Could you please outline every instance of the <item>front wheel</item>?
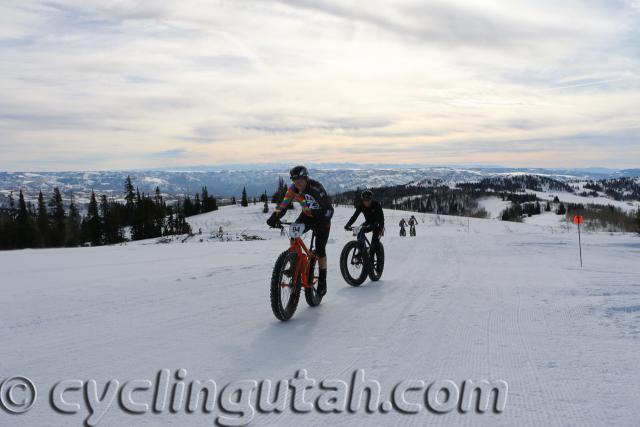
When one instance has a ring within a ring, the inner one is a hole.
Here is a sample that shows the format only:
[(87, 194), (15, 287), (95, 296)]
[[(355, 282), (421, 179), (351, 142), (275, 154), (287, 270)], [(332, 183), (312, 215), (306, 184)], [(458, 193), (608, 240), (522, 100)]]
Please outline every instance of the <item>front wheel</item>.
[(301, 280), (300, 273), (294, 278), (297, 261), (297, 255), (289, 251), (285, 251), (279, 255), (273, 269), (271, 281), (270, 297), (272, 310), (276, 318), (282, 321), (289, 320), (294, 314), (298, 304), (300, 294)]
[(340, 268), (342, 276), (347, 283), (352, 286), (360, 286), (366, 279), (368, 272), (368, 262), (365, 261), (366, 249), (357, 241), (350, 241), (345, 246), (342, 251), (340, 259)]
[(317, 306), (321, 303), (323, 296), (318, 295), (317, 290), (318, 283), (319, 277), (319, 269), (317, 261), (315, 258), (312, 258), (309, 263), (308, 283), (312, 286), (310, 287), (305, 287), (305, 298), (309, 306), (313, 307)]
[(384, 247), (382, 242), (378, 242), (375, 251), (372, 247), (370, 254), (370, 261), (369, 278), (373, 281), (377, 281), (381, 278), (384, 268), (385, 258)]

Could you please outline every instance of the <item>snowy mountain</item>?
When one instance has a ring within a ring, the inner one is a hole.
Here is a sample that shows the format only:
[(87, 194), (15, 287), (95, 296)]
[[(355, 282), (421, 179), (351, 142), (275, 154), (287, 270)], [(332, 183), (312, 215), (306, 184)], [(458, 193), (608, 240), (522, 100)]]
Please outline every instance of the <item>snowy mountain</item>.
[[(117, 196), (121, 194), (125, 178), (130, 174), (134, 183), (142, 192), (153, 192), (157, 186), (167, 195), (195, 194), (204, 186), (208, 187), (210, 193), (223, 197), (238, 196), (245, 186), (250, 196), (258, 196), (266, 190), (269, 194), (274, 191), (279, 177), (287, 177), (288, 166), (264, 169), (246, 166), (236, 169), (167, 171), (160, 170), (105, 171), (91, 172), (0, 172), (0, 195), (23, 189), (30, 199), (35, 198), (40, 190), (49, 194), (56, 186), (65, 194), (72, 192), (81, 200), (86, 199), (93, 188), (97, 193)], [(358, 188), (387, 186), (432, 180), (450, 183), (479, 181), (484, 178), (518, 174), (536, 174), (563, 181), (574, 179), (588, 180), (627, 176), (640, 176), (640, 170), (566, 170), (487, 168), (419, 167), (372, 165), (352, 166), (321, 165), (311, 169), (313, 176), (322, 182), (330, 193), (338, 193)]]
[[(135, 401), (152, 406), (160, 370), (168, 368), (172, 374), (184, 367), (184, 382), (215, 380), (219, 396), (238, 380), (275, 381), (290, 379), (304, 368), (317, 386), (307, 391), (307, 400), (316, 405), (321, 380), (336, 380), (351, 385), (355, 370), (361, 369), (381, 386), (381, 404), (388, 402), (396, 384), (410, 379), (417, 388), (406, 393), (406, 401), (420, 405), (417, 414), (405, 414), (397, 410), (365, 412), (364, 403), (356, 413), (293, 412), (288, 404), (282, 413), (253, 410), (243, 420), (257, 426), (471, 425), (486, 426), (635, 426), (640, 416), (640, 369), (637, 365), (640, 262), (640, 239), (632, 234), (585, 233), (582, 237), (585, 268), (579, 268), (577, 229), (569, 224), (525, 224), (418, 214), (417, 238), (399, 238), (396, 224), (407, 212), (387, 210), (386, 265), (381, 281), (352, 288), (342, 280), (337, 266), (341, 248), (353, 237), (341, 228), (353, 210), (337, 207), (329, 244), (329, 292), (320, 306), (312, 309), (302, 301), (293, 319), (283, 324), (273, 317), (269, 303), (269, 281), (276, 256), (288, 246), (288, 238), (266, 227), (260, 207), (225, 206), (216, 212), (188, 218), (195, 231), (202, 229), (202, 234), (160, 245), (157, 239), (106, 247), (9, 251), (0, 253), (0, 268), (4, 278), (0, 303), (0, 338), (11, 345), (2, 346), (2, 377), (24, 375), (38, 387), (37, 404), (27, 413), (16, 417), (0, 409), (0, 426), (80, 426), (90, 414), (83, 389), (71, 389), (63, 394), (66, 402), (79, 405), (75, 414), (63, 414), (50, 409), (49, 391), (62, 380), (96, 380), (100, 397), (108, 380), (115, 379), (121, 388), (130, 380), (148, 380), (153, 387), (134, 391)], [(444, 379), (460, 387), (464, 380), (504, 380), (509, 386), (503, 413), (456, 410), (438, 414), (426, 409), (425, 387)], [(166, 409), (135, 416), (121, 409), (116, 397), (112, 404), (103, 400), (100, 425), (173, 425), (210, 426), (222, 416), (239, 419), (238, 406), (217, 404), (212, 412)], [(265, 239), (248, 241), (234, 238), (245, 233)], [(246, 396), (258, 409), (256, 390)], [(221, 226), (226, 239), (214, 237)], [(181, 384), (172, 377), (170, 385)]]

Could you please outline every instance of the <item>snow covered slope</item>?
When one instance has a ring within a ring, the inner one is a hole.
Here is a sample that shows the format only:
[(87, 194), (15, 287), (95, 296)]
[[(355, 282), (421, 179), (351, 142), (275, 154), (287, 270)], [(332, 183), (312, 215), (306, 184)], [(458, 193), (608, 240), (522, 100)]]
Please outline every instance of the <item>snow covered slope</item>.
[(545, 192), (533, 191), (527, 190), (528, 193), (536, 194), (539, 199), (543, 200), (552, 201), (557, 196), (560, 201), (567, 203), (573, 203), (577, 204), (580, 203), (586, 205), (592, 204), (601, 205), (609, 205), (617, 207), (626, 212), (632, 213), (640, 209), (640, 201), (618, 201), (605, 196), (593, 197), (586, 197), (575, 194), (563, 192)]
[[(505, 410), (501, 415), (451, 412), (443, 416), (426, 411), (411, 415), (397, 413), (308, 414), (256, 414), (252, 425), (295, 426), (446, 425), (527, 426), (635, 426), (640, 418), (640, 368), (637, 364), (640, 334), (640, 238), (632, 235), (583, 234), (585, 268), (579, 269), (577, 238), (574, 229), (418, 214), (417, 238), (399, 238), (396, 226), (403, 212), (387, 210), (386, 268), (381, 281), (352, 289), (341, 278), (337, 265), (340, 249), (352, 237), (341, 229), (352, 210), (338, 207), (328, 248), (330, 260), (329, 293), (319, 308), (308, 308), (303, 300), (291, 322), (277, 322), (270, 311), (268, 285), (274, 259), (289, 243), (278, 231), (267, 229), (259, 206), (231, 207), (189, 219), (194, 228), (204, 233), (184, 243), (156, 244), (155, 240), (109, 247), (0, 252), (1, 287), (0, 316), (0, 379), (21, 374), (33, 379), (41, 392), (34, 408), (24, 415), (14, 416), (0, 410), (0, 426), (81, 426), (88, 413), (78, 391), (66, 392), (66, 400), (82, 403), (77, 415), (60, 415), (48, 407), (48, 389), (64, 379), (96, 379), (101, 385), (108, 380), (155, 379), (159, 369), (188, 369), (187, 380), (214, 378), (220, 386), (230, 381), (291, 378), (298, 369), (307, 369), (311, 378), (350, 380), (355, 369), (365, 369), (368, 378), (379, 380), (386, 391), (404, 379), (463, 381), (467, 379), (505, 380), (510, 386)], [(129, 415), (112, 406), (99, 425), (174, 426), (211, 426), (219, 413)], [(207, 236), (221, 227), (227, 235), (256, 234), (267, 240), (251, 241), (218, 241)]]

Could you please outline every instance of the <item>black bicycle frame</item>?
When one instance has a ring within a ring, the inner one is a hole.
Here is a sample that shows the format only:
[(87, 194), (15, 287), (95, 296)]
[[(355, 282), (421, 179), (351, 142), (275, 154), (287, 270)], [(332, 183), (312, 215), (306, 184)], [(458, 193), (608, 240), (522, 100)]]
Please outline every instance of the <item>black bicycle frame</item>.
[(365, 244), (366, 244), (367, 247), (371, 247), (371, 243), (370, 242), (366, 236), (366, 233), (373, 230), (365, 229), (365, 227), (361, 227), (361, 228), (358, 233), (357, 238), (358, 242)]

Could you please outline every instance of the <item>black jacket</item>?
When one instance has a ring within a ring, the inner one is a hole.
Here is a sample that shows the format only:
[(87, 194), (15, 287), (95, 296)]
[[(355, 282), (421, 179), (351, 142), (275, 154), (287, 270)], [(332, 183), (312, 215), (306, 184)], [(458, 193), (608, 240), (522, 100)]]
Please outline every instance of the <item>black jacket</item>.
[(301, 193), (293, 184), (289, 187), (282, 201), (275, 211), (279, 218), (283, 217), (292, 202), (296, 201), (301, 205), (303, 214), (315, 220), (330, 220), (334, 211), (330, 197), (322, 185), (313, 179), (309, 179), (308, 184), (305, 190)]
[(379, 227), (384, 227), (384, 215), (382, 207), (377, 201), (372, 201), (368, 208), (364, 206), (362, 202), (357, 204), (355, 212), (346, 225), (348, 227), (352, 225), (356, 220), (361, 213), (364, 214), (365, 220), (367, 224)]

